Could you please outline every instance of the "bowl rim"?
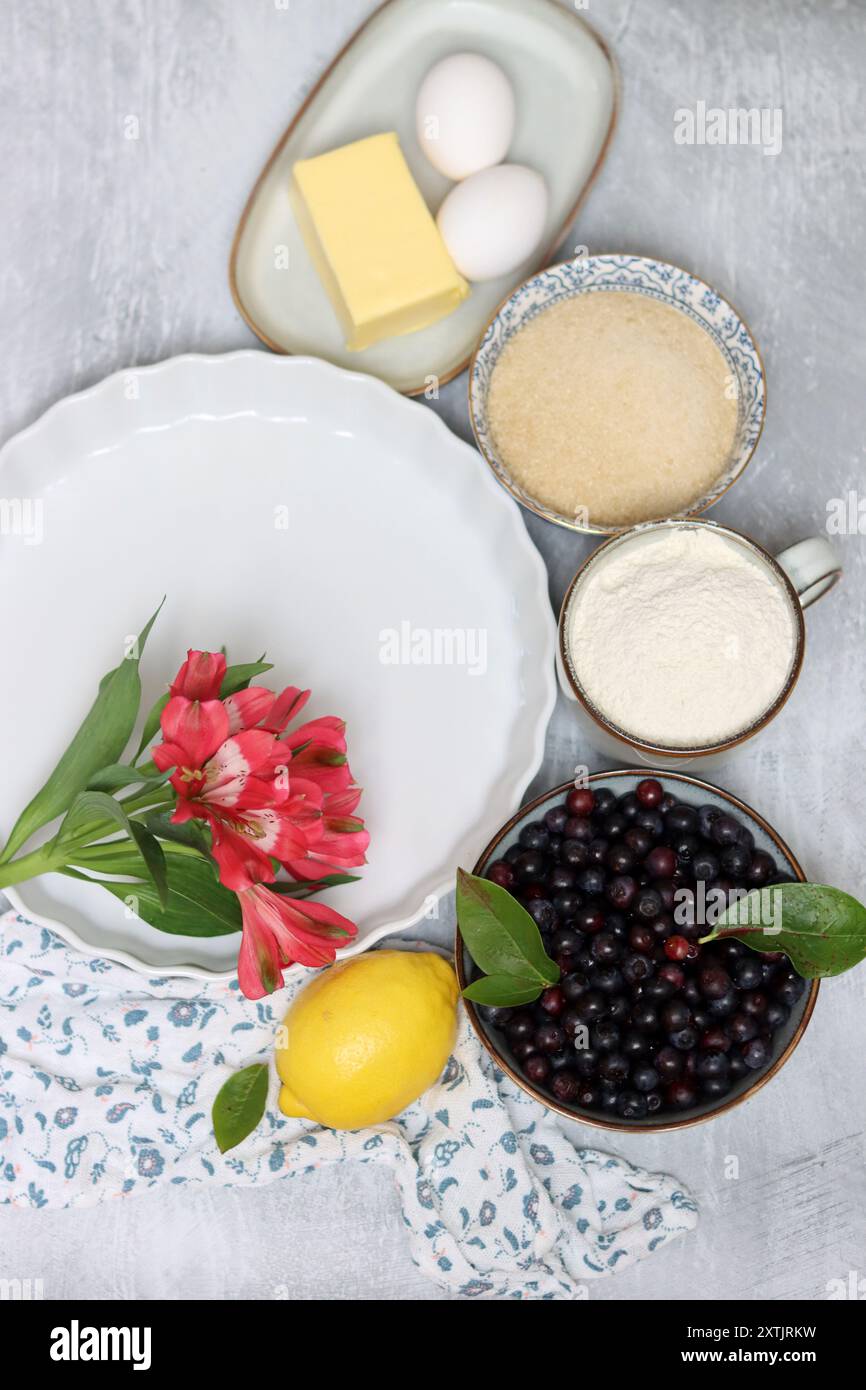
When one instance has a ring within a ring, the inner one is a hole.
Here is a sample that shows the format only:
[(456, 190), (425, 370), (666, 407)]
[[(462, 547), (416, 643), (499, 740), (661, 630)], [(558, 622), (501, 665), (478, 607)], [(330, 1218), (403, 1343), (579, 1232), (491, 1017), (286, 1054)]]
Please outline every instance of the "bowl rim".
[(743, 475), (754, 456), (763, 433), (766, 417), (768, 390), (766, 368), (760, 348), (748, 321), (732, 300), (689, 268), (671, 262), (633, 252), (608, 250), (582, 259), (581, 263), (627, 258), (632, 263), (661, 267), (689, 277), (712, 294), (733, 313), (746, 333), (759, 365), (762, 389), (758, 430), (750, 449), (724, 487), (710, 498), (671, 518), (650, 518), (643, 522), (619, 525), (583, 524), (567, 520), (547, 507), (537, 499), (522, 494), (513, 483), (504, 466), (485, 446), (476, 413), (475, 368), (490, 329), (510, 302), (535, 281), (564, 265), (572, 264), (567, 260), (553, 262), (534, 272), (506, 295), (497, 306), (484, 328), (468, 363), (467, 384), (468, 414), (476, 447), (498, 481), (520, 505), (550, 523), (578, 534), (614, 536), (637, 525), (651, 524), (656, 521), (694, 519), (715, 506)]
[[(804, 663), (807, 632), (804, 609), (791, 578), (774, 555), (752, 536), (734, 527), (707, 517), (695, 516), (644, 522), (611, 535), (586, 556), (574, 574), (564, 594), (557, 622), (557, 648), (559, 664), (572, 693), (583, 710), (606, 735), (638, 752), (670, 759), (708, 757), (731, 751), (761, 732), (781, 711), (796, 687)], [(797, 628), (797, 638), (791, 666), (785, 681), (777, 696), (760, 717), (745, 729), (718, 743), (683, 747), (670, 747), (638, 738), (612, 723), (590, 699), (579, 683), (568, 648), (566, 627), (569, 608), (580, 580), (590, 567), (607, 551), (619, 545), (627, 545), (631, 537), (676, 526), (685, 527), (707, 527), (742, 544), (766, 564), (788, 597)]]
[[(821, 981), (814, 978), (805, 1000), (802, 1015), (790, 1039), (777, 1058), (738, 1095), (721, 1101), (717, 1107), (699, 1115), (660, 1121), (625, 1122), (588, 1114), (562, 1104), (522, 1076), (511, 1062), (495, 1048), (481, 1022), (473, 1002), (463, 998), (462, 1003), (473, 1030), (497, 1067), (517, 1086), (546, 1108), (573, 1122), (600, 1129), (638, 1135), (671, 1132), (689, 1128), (719, 1117), (752, 1097), (777, 1074), (799, 1044), (812, 1017)], [(620, 778), (655, 778), (663, 783), (666, 778), (713, 793), (756, 821), (782, 853), (801, 883), (807, 876), (793, 853), (775, 829), (749, 805), (731, 793), (702, 780), (682, 773), (648, 769), (613, 769), (589, 774), (580, 785)], [(511, 830), (545, 802), (572, 789), (575, 781), (567, 781), (546, 791), (522, 807), (500, 830), (478, 857), (473, 872), (478, 874), (500, 843)], [(464, 965), (465, 946), (458, 923), (455, 927), (454, 952), (455, 967), (461, 995), (468, 982)]]

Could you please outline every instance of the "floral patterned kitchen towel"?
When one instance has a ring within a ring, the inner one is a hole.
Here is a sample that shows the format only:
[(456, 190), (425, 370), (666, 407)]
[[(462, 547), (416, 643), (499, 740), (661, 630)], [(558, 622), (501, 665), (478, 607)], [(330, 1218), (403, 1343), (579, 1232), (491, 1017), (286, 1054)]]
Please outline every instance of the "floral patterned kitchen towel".
[(123, 965), (76, 952), (54, 935), (11, 912), (0, 918), (0, 1202), (20, 1207), (79, 1207), (176, 1183), (252, 1184), (309, 1172), (335, 1161), (382, 1162), (394, 1170), (413, 1258), (423, 1272), (450, 1293), (481, 1297), (572, 1298), (585, 1294), (585, 1280), (627, 1267), (696, 1225), (696, 1205), (671, 1177), (642, 1171), (614, 1156), (574, 1146), (554, 1116), (513, 1086), (492, 1064), (462, 1017), (456, 1048), (439, 1083), (394, 1121), (359, 1132), (335, 1132), (282, 1116), (276, 1105), (277, 1082), (274, 1074), (266, 1116), (258, 1130), (224, 1157), (215, 1146), (210, 1117), (212, 1100), (225, 1079), (238, 1068), (271, 1058), (275, 1029), (302, 977), (266, 1001), (250, 1002), (231, 984), (144, 977)]

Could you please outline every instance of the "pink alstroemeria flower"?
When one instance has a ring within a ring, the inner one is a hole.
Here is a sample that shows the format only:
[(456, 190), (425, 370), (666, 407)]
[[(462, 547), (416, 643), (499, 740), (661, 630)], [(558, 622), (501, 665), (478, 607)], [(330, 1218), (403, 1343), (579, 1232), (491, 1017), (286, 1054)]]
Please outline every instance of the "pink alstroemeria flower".
[(334, 963), (337, 948), (345, 944), (357, 934), (357, 928), (351, 921), (321, 904), (294, 901), (259, 884), (239, 892), (243, 922), (243, 933), (238, 962), (239, 984), (244, 995), (251, 999), (261, 998), (283, 985), (283, 967), (296, 962), (309, 967), (319, 967)]
[(312, 880), (331, 872), (340, 872), (365, 864), (370, 837), (364, 826), (363, 820), (352, 815), (360, 799), (361, 789), (352, 787), (343, 792), (325, 793), (322, 810), (322, 833), (304, 858), (283, 861), (292, 876), (300, 880)]

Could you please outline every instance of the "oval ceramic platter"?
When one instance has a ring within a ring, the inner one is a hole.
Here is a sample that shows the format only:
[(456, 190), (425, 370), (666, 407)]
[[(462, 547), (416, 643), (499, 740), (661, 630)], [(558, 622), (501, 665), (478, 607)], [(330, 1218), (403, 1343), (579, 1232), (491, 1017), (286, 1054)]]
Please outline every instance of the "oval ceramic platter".
[[(256, 660), (264, 650), (274, 665), (267, 684), (312, 687), (309, 715), (335, 713), (346, 718), (352, 771), (365, 790), (360, 808), (372, 837), (362, 881), (331, 890), (324, 898), (360, 925), (354, 951), (419, 920), (453, 884), (454, 865), (471, 861), (515, 808), (542, 758), (545, 729), (554, 701), (554, 625), (544, 568), (518, 512), (472, 448), (455, 438), (433, 412), (372, 379), (317, 362), (248, 351), (217, 357), (188, 356), (116, 376), (57, 405), (0, 452), (0, 493), (26, 501), (31, 524), (0, 542), (3, 768), (0, 784), (0, 842), (61, 755), (122, 645), (167, 595), (142, 661), (143, 711), (172, 679), (188, 646), (227, 650), (229, 661)], [(82, 947), (154, 974), (232, 975), (239, 937), (170, 937), (143, 923), (100, 887), (52, 874), (8, 891), (16, 909)]]
[[(602, 40), (575, 12), (554, 0), (387, 0), (353, 36), (301, 107), (263, 169), (243, 212), (231, 252), (230, 281), (236, 304), (252, 330), (270, 347), (284, 353), (308, 353), (379, 377), (406, 394), (419, 394), (463, 370), (482, 332), (501, 299), (548, 258), (563, 237), (606, 152), (616, 118), (618, 82), (613, 60)], [(434, 213), (452, 185), (429, 164), (415, 136), (415, 98), (426, 71), (442, 57), (459, 50), (482, 52), (502, 66), (515, 87), (518, 119), (507, 162), (526, 163), (544, 175), (551, 196), (543, 249), (507, 276), (473, 285), (470, 296), (455, 312), (431, 327), (382, 342), (360, 352), (349, 352), (329, 300), (305, 248), (290, 205), (289, 193), (293, 163), (371, 134), (395, 130), (416, 181)]]

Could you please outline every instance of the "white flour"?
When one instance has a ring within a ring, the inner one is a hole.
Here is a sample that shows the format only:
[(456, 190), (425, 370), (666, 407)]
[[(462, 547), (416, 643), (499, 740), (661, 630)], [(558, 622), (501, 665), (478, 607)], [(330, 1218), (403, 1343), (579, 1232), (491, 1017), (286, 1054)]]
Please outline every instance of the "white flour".
[(660, 530), (618, 546), (592, 567), (576, 587), (567, 620), (567, 640), (577, 678), (588, 698), (612, 723), (638, 739), (670, 747), (701, 747), (722, 742), (746, 730), (770, 707), (785, 685), (796, 651), (797, 627), (789, 598), (768, 567), (743, 546), (704, 527)]

